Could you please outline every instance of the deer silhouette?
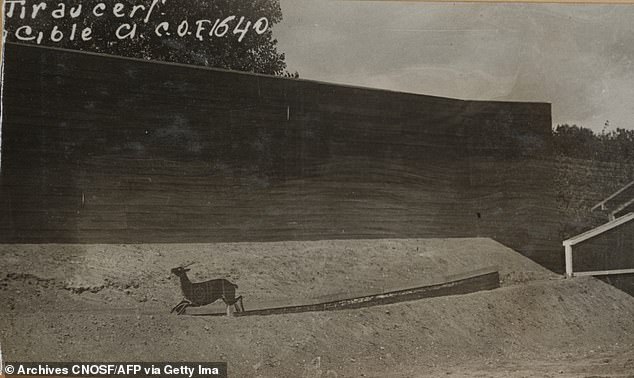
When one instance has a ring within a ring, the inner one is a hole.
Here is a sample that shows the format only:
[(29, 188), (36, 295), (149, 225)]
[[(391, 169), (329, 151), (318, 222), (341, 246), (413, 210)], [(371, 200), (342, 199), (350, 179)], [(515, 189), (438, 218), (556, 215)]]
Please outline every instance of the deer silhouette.
[(172, 308), (171, 313), (175, 312), (179, 315), (184, 314), (187, 307), (198, 307), (210, 304), (222, 298), (227, 307), (227, 314), (232, 316), (234, 308), (236, 312), (243, 312), (244, 308), (242, 300), (242, 296), (235, 298), (235, 290), (239, 287), (225, 279), (217, 279), (196, 283), (192, 283), (188, 277), (186, 272), (191, 271), (187, 267), (195, 263), (192, 263), (171, 269), (171, 273), (179, 277), (180, 281), (181, 290), (185, 298), (182, 301)]

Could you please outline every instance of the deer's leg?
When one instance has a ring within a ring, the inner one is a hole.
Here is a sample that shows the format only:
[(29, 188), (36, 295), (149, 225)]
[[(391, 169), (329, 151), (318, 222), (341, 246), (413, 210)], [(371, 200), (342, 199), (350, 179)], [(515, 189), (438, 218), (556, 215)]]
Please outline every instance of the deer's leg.
[(177, 315), (180, 315), (181, 314), (183, 309), (186, 305), (186, 303), (182, 303), (180, 304), (175, 308), (175, 313), (176, 311)]
[[(239, 297), (232, 300), (225, 300), (225, 298), (223, 298), (224, 301), (228, 308), (231, 307), (237, 312), (243, 312), (244, 308), (242, 300), (242, 296), (239, 296)], [(228, 313), (229, 315), (229, 311), (228, 309)]]
[(180, 302), (175, 306), (174, 306), (170, 312), (171, 313), (175, 312), (176, 311), (178, 315), (182, 314), (183, 313), (185, 308), (191, 304), (192, 303), (188, 300), (183, 300)]
[(170, 313), (172, 313), (177, 310), (180, 306), (186, 302), (188, 301), (185, 300), (183, 300), (180, 302), (175, 306), (171, 309)]
[(179, 315), (181, 315), (185, 313), (186, 309), (191, 303), (192, 302), (185, 302), (187, 303), (183, 303), (177, 313)]
[(237, 312), (244, 312), (243, 299), (243, 298), (244, 297), (240, 296), (234, 301), (234, 305), (235, 307)]
[(233, 316), (234, 314), (234, 312), (236, 300), (230, 300), (224, 296), (223, 295), (222, 299), (226, 306), (226, 310), (227, 316)]
[(227, 316), (233, 316), (234, 312), (233, 309), (233, 305), (228, 299), (224, 297), (222, 298), (226, 306), (226, 312)]

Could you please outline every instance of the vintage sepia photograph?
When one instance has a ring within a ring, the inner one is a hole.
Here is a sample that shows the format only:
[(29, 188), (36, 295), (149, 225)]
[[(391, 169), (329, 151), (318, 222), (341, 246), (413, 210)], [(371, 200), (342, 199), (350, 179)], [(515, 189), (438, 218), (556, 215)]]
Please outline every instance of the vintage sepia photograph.
[(0, 377), (241, 377), (284, 378), (385, 377), (634, 377), (634, 5), (321, 0), (3, 0), (0, 148)]

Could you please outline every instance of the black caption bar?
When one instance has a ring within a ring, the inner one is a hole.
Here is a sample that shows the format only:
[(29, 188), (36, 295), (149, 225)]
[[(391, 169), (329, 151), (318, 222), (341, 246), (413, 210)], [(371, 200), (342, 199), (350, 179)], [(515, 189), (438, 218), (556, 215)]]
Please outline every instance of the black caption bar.
[(1, 368), (7, 377), (31, 376), (60, 377), (99, 377), (142, 378), (148, 377), (155, 378), (161, 377), (180, 378), (201, 378), (205, 377), (220, 378), (227, 378), (227, 364), (223, 362), (178, 362), (168, 363), (164, 362), (156, 363), (119, 362), (63, 363), (16, 363), (7, 363)]

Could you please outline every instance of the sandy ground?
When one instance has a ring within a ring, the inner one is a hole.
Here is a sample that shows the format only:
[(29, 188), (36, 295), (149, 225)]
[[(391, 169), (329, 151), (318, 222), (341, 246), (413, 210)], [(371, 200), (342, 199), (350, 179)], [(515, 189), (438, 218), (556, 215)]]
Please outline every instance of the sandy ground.
[[(570, 377), (634, 377), (634, 298), (593, 278), (562, 279), (513, 251), (489, 239), (415, 239), (216, 244), (155, 245), (0, 245), (0, 302), (0, 339), (5, 360), (49, 361), (227, 361), (232, 377), (419, 377), (436, 376), (524, 377), (535, 376)], [(238, 284), (247, 306), (293, 304), (358, 293), (368, 293), (439, 282), (454, 275), (498, 265), (503, 286), (498, 290), (354, 310), (243, 318), (174, 316), (168, 310), (181, 299), (177, 280), (169, 277), (169, 269), (188, 261), (197, 261), (191, 272), (192, 279), (226, 278)]]

